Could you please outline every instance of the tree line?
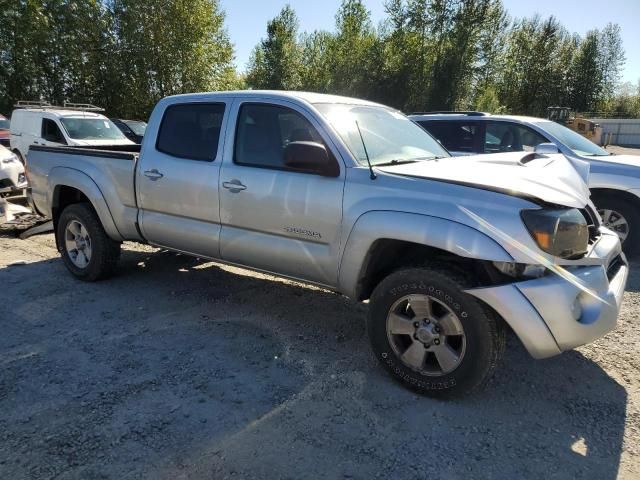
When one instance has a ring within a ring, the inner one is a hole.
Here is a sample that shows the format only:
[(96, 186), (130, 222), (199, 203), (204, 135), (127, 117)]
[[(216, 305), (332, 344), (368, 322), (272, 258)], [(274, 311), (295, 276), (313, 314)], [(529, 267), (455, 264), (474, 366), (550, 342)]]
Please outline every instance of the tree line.
[(265, 37), (253, 51), (246, 79), (251, 88), (300, 89), (364, 97), (410, 111), (470, 109), (538, 115), (545, 115), (547, 106), (569, 106), (578, 111), (610, 110), (618, 107), (616, 94), (625, 57), (619, 25), (609, 24), (600, 30), (592, 30), (582, 37), (571, 33), (553, 17), (543, 18), (537, 15), (531, 18), (511, 19), (500, 0), (387, 0), (386, 18), (375, 27), (363, 0), (344, 0), (336, 15), (335, 28), (331, 31), (300, 32), (295, 11), (288, 5), (268, 23)]
[(0, 112), (8, 112), (18, 99), (41, 99), (59, 103), (70, 101), (103, 105), (111, 115), (145, 119), (153, 106), (163, 96), (187, 92), (247, 88), (306, 90), (362, 97), (410, 111), (472, 109), (544, 116), (549, 105), (569, 106), (578, 111), (604, 111), (640, 116), (640, 87), (620, 84), (620, 73), (625, 60), (619, 25), (610, 24), (581, 36), (568, 31), (555, 17), (510, 18), (501, 0), (386, 0), (386, 16), (376, 25), (362, 0), (343, 0), (335, 16), (335, 25), (329, 30), (301, 32), (295, 10), (288, 5), (266, 25), (265, 36), (254, 49), (245, 74), (238, 74), (234, 65), (234, 51), (218, 0), (0, 0)]
[(181, 93), (236, 88), (242, 85), (235, 71), (233, 46), (224, 25), (224, 15), (217, 0), (0, 0), (0, 112), (10, 112), (16, 100), (45, 100), (57, 104), (67, 101), (96, 104), (105, 107), (110, 114), (130, 118), (146, 118), (155, 103), (164, 96)]

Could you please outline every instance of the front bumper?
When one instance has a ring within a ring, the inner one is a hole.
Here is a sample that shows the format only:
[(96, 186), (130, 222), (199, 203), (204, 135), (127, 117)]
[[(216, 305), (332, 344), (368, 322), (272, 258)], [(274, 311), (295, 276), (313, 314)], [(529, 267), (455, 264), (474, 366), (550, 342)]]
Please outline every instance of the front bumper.
[(467, 292), (488, 304), (510, 325), (531, 355), (536, 358), (545, 358), (596, 340), (615, 328), (629, 272), (628, 264), (615, 234), (605, 231), (589, 255), (590, 259), (602, 259), (601, 265), (567, 267), (568, 279), (551, 272), (543, 277), (500, 286), (472, 289)]
[(26, 191), (28, 186), (25, 175), (21, 173), (18, 178), (18, 184), (16, 185), (8, 179), (1, 183), (0, 184), (0, 196), (3, 198), (26, 195)]

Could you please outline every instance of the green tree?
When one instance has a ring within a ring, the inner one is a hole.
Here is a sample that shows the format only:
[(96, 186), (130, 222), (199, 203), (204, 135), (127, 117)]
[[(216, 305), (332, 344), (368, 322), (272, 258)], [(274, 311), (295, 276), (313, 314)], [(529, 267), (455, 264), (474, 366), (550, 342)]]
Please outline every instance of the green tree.
[(332, 73), (331, 68), (331, 54), (330, 49), (332, 44), (333, 38), (329, 32), (323, 31), (316, 31), (310, 34), (303, 34), (301, 44), (301, 69), (300, 74), (301, 88), (305, 90), (319, 92), (329, 92), (331, 88)]
[(620, 82), (621, 71), (626, 59), (619, 25), (610, 23), (600, 32), (599, 39), (599, 65), (602, 76), (601, 94), (599, 100), (599, 107), (605, 107), (607, 103), (612, 100), (619, 86)]
[(109, 7), (113, 20), (114, 52), (107, 72), (118, 91), (112, 92), (115, 111), (122, 115), (145, 118), (158, 100), (164, 96), (190, 92), (218, 90), (232, 88), (238, 83), (233, 64), (233, 48), (224, 26), (224, 13), (220, 10), (218, 0), (110, 0)]
[(579, 111), (594, 111), (601, 95), (603, 79), (599, 57), (599, 36), (597, 31), (590, 31), (580, 43), (571, 68), (572, 80), (571, 107)]
[(0, 107), (7, 112), (18, 99), (34, 100), (39, 99), (60, 103), (70, 100), (92, 101), (95, 92), (102, 38), (104, 10), (99, 0), (0, 0), (0, 85), (4, 94), (0, 99)]
[(297, 41), (298, 31), (298, 20), (294, 10), (287, 4), (276, 17), (267, 23), (267, 35), (253, 51), (249, 64), (247, 76), (247, 83), (250, 87), (260, 89), (276, 89), (295, 90), (301, 86), (301, 49)]
[(359, 95), (368, 98), (371, 88), (372, 52), (376, 39), (375, 31), (372, 26), (369, 12), (361, 0), (343, 0), (336, 16), (336, 32), (329, 47), (331, 78), (331, 88), (333, 92), (345, 95)]
[(504, 109), (500, 102), (496, 89), (490, 85), (486, 85), (479, 93), (475, 105), (476, 110), (496, 114), (503, 113)]

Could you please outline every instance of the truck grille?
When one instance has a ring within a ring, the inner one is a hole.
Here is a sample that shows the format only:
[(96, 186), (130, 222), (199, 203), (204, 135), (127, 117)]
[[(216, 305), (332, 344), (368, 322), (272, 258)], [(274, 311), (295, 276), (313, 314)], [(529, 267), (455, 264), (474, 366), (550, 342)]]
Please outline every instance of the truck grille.
[(9, 188), (14, 186), (13, 182), (9, 179), (3, 179), (1, 180), (0, 181), (0, 189)]
[(621, 255), (619, 255), (613, 259), (609, 265), (607, 269), (607, 276), (610, 281), (613, 279), (620, 269), (625, 263), (622, 259)]
[(0, 139), (0, 145), (2, 145), (8, 148), (10, 147), (10, 140), (8, 139)]

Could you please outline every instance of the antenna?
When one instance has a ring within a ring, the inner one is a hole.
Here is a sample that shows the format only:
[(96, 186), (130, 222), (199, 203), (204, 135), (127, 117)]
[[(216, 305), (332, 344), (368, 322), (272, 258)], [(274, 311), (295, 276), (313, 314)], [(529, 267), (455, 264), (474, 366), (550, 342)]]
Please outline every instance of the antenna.
[(370, 174), (370, 179), (374, 181), (377, 177), (373, 170), (369, 155), (363, 137), (362, 133), (357, 120), (355, 122), (364, 150), (368, 166), (369, 166)]

